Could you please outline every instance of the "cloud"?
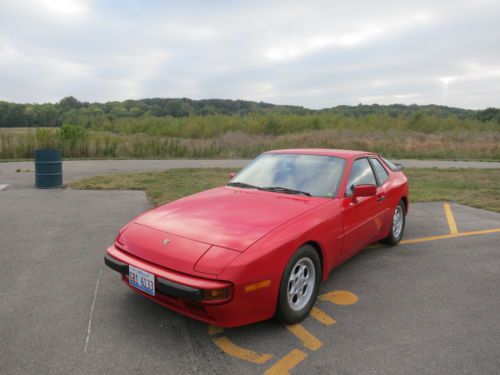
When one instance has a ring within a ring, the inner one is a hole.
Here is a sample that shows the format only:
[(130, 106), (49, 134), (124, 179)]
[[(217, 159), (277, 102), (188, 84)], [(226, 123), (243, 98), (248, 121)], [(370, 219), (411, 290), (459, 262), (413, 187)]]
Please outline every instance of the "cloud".
[(87, 1), (83, 0), (38, 0), (37, 2), (41, 7), (50, 12), (57, 15), (62, 16), (68, 17), (77, 16), (82, 16), (87, 14), (89, 10), (89, 5)]
[(380, 2), (295, 1), (211, 2), (199, 1), (143, 2), (139, 1), (101, 2), (86, 0), (0, 0), (0, 99), (21, 102), (58, 101), (62, 96), (73, 95), (88, 102), (147, 97), (173, 97), (245, 99), (320, 108), (341, 104), (376, 103), (431, 103), (472, 108), (497, 107), (500, 94), (500, 50), (497, 45), (500, 38), (499, 3), (494, 1), (422, 1), (410, 3), (392, 0)]
[(352, 33), (336, 35), (318, 35), (301, 42), (297, 45), (272, 47), (267, 54), (268, 58), (277, 60), (295, 58), (318, 52), (324, 49), (334, 47), (351, 47), (366, 42), (384, 33), (384, 28), (377, 26), (362, 29)]

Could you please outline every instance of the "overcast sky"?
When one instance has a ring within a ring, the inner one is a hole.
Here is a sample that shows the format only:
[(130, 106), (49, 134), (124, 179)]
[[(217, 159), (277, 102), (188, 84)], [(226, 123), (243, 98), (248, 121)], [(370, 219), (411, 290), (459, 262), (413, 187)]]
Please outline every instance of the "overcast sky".
[(371, 103), (440, 104), (468, 108), (500, 107), (500, 1), (419, 0), (415, 1), (221, 1), (180, 1), (0, 0), (0, 100), (19, 102), (54, 102), (65, 96), (72, 95), (83, 101), (103, 101), (157, 97), (219, 98), (252, 100), (319, 108), (345, 104)]

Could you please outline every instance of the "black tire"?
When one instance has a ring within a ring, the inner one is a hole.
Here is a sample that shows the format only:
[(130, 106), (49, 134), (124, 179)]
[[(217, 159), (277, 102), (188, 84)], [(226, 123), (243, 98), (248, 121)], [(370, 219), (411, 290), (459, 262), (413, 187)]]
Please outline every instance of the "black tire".
[[(391, 223), (391, 227), (389, 236), (385, 238), (380, 242), (387, 244), (391, 246), (397, 245), (401, 240), (403, 236), (405, 227), (406, 219), (406, 212), (404, 203), (401, 199), (393, 212), (393, 217)], [(397, 233), (395, 233), (395, 229), (394, 222), (397, 210), (401, 210), (401, 216), (402, 224), (400, 231)]]
[[(300, 322), (308, 315), (316, 300), (321, 280), (322, 271), (321, 270), (321, 263), (319, 255), (315, 248), (310, 245), (303, 245), (293, 254), (286, 267), (282, 276), (278, 300), (276, 317), (281, 321), (287, 324), (292, 324)], [(307, 301), (303, 307), (298, 304), (292, 307), (294, 296), (289, 301), (289, 282), (294, 283), (294, 280), (289, 280), (292, 272), (309, 267), (312, 265), (314, 268), (314, 278), (310, 272), (309, 277), (310, 282), (314, 281), (314, 285), (311, 289), (312, 293), (307, 290), (307, 296), (303, 292), (310, 285), (308, 280), (299, 290), (296, 295), (300, 294), (303, 302)]]

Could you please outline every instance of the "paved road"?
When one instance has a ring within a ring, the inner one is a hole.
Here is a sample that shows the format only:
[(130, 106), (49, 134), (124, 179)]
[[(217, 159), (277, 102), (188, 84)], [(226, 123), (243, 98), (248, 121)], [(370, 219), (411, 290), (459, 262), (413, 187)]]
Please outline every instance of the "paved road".
[[(250, 161), (242, 159), (218, 160), (196, 160), (176, 159), (174, 160), (98, 160), (64, 161), (63, 166), (64, 181), (67, 182), (84, 177), (88, 177), (113, 173), (118, 173), (137, 172), (178, 168), (218, 167), (240, 169)], [(34, 162), (8, 162), (6, 163), (0, 163), (0, 185), (9, 185), (13, 188), (28, 187), (32, 187), (34, 183)], [(475, 162), (453, 161), (409, 160), (396, 160), (405, 166), (410, 167), (427, 168), (431, 167), (442, 168), (490, 168), (500, 169), (500, 162)], [(15, 172), (20, 169), (22, 172)]]
[[(500, 280), (499, 233), (466, 236), (419, 243), (407, 243), (394, 248), (380, 247), (366, 250), (334, 271), (321, 290), (321, 295), (339, 289), (355, 294), (359, 298), (355, 304), (334, 304), (328, 300), (320, 300), (316, 306), (335, 320), (336, 324), (326, 325), (310, 316), (302, 325), (310, 334), (309, 340), (300, 339), (279, 324), (269, 321), (209, 336), (207, 325), (169, 311), (134, 293), (121, 283), (117, 274), (104, 266), (102, 257), (106, 246), (111, 243), (118, 228), (148, 206), (144, 192), (13, 189), (0, 191), (0, 334), (3, 344), (0, 349), (0, 374), (190, 374), (261, 373), (284, 362), (290, 365), (289, 354), (295, 354), (294, 373), (385, 374), (498, 374), (500, 367)], [(406, 239), (448, 234), (449, 230), (442, 203), (413, 204), (408, 221)], [(500, 214), (452, 204), (452, 209), (460, 232), (500, 228)], [(237, 347), (236, 354), (257, 352), (272, 355), (261, 364), (252, 363), (223, 352), (216, 343), (223, 336)]]
[[(191, 168), (214, 167), (233, 168), (237, 170), (248, 164), (248, 160), (187, 160), (177, 159), (175, 160), (97, 160), (63, 161), (63, 178), (65, 183), (81, 178), (114, 173), (128, 173), (161, 170), (177, 168)], [(8, 189), (19, 188), (31, 188), (34, 184), (34, 162), (8, 162), (6, 163), (0, 163), (0, 184), (9, 184)], [(15, 172), (20, 169), (22, 172)]]

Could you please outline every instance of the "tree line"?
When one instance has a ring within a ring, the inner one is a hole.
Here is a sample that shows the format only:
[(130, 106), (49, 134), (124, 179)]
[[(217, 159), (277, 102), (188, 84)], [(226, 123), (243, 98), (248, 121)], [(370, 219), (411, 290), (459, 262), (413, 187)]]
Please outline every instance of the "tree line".
[(458, 120), (477, 120), (483, 122), (493, 122), (500, 123), (500, 108), (490, 108), (483, 110), (469, 110), (444, 106), (432, 105), (404, 105), (400, 104), (386, 105), (371, 104), (373, 105), (339, 106), (317, 110), (308, 109), (300, 106), (277, 105), (261, 102), (238, 100), (210, 99), (204, 100), (194, 100), (186, 98), (155, 98), (135, 100), (116, 101), (101, 103), (82, 102), (71, 96), (62, 99), (58, 103), (32, 104), (22, 104), (0, 101), (0, 127), (59, 127), (64, 124), (71, 124), (90, 129), (98, 130), (102, 126), (109, 126), (115, 122), (141, 123), (145, 124), (153, 122), (157, 119), (188, 119), (192, 117), (207, 117), (211, 118), (219, 116), (245, 117), (274, 115), (276, 120), (281, 115), (289, 116), (293, 115), (302, 117), (315, 116), (329, 116), (333, 118), (346, 117), (356, 118), (370, 116), (411, 119), (420, 116), (428, 116), (441, 118), (452, 117)]

